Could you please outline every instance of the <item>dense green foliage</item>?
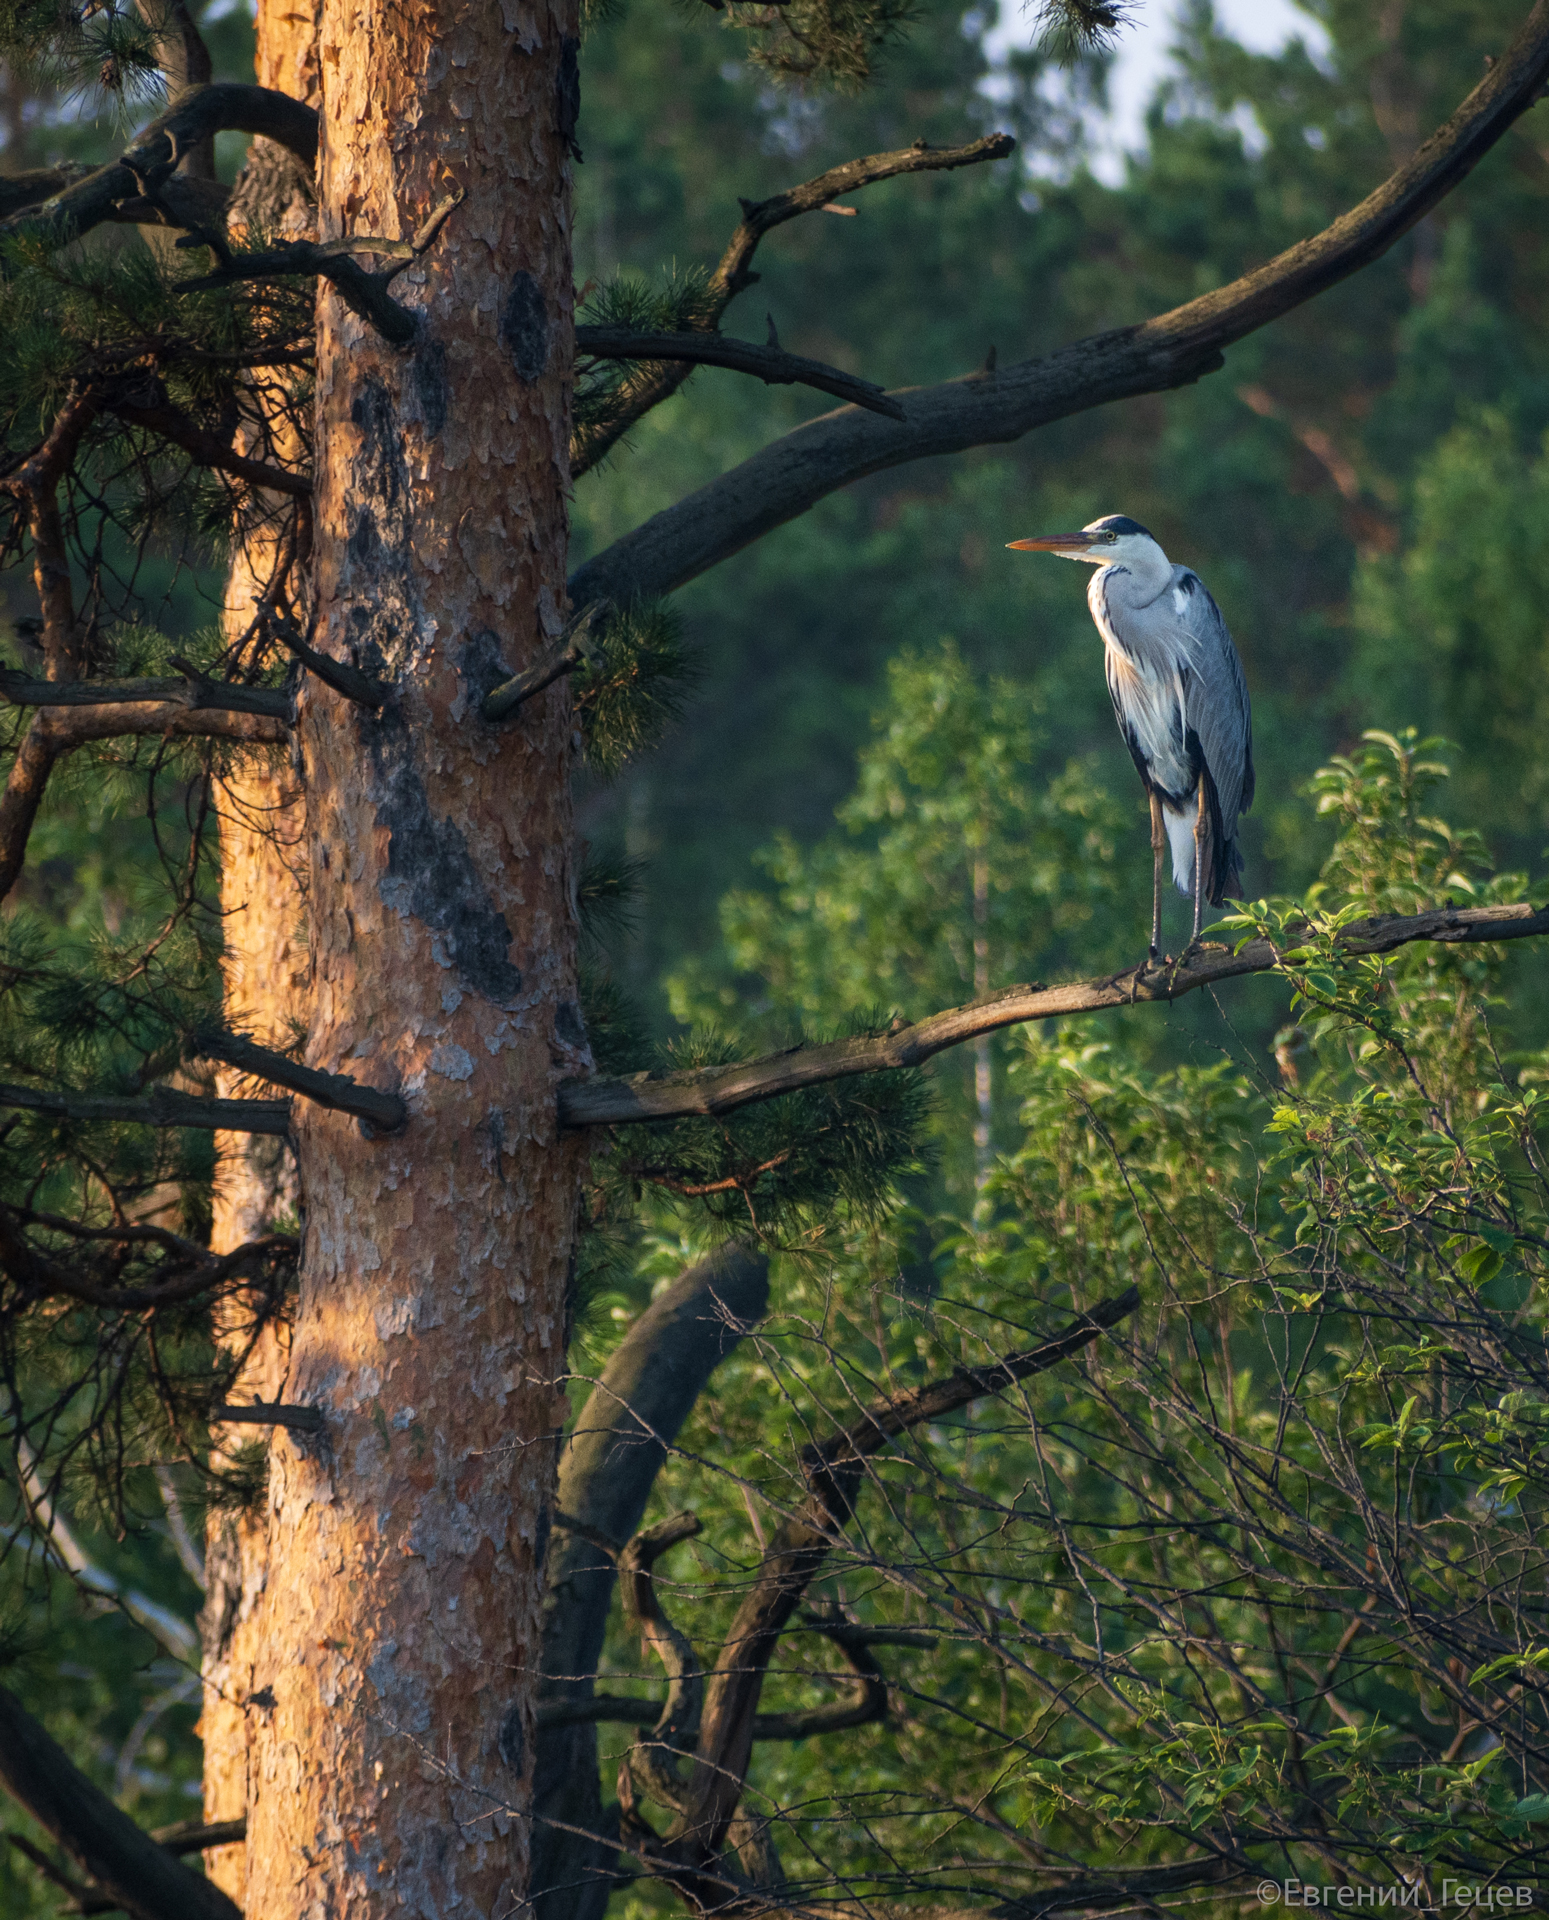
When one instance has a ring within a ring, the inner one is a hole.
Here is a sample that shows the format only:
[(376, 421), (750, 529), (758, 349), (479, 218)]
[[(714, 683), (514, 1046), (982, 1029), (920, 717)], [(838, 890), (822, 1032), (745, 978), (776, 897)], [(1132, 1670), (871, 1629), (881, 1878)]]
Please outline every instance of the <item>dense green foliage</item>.
[[(1159, 1071), (1137, 1064), (1110, 1021), (1021, 1036), (1010, 1073), (1019, 1112), (973, 1224), (937, 1219), (934, 1269), (912, 1267), (918, 1223), (855, 1235), (843, 1255), (781, 1270), (770, 1317), (718, 1378), (657, 1492), (661, 1512), (690, 1508), (706, 1525), (673, 1562), (666, 1602), (708, 1661), (747, 1583), (763, 1537), (804, 1495), (779, 1431), (820, 1435), (868, 1399), (1027, 1345), (1069, 1311), (1139, 1285), (1142, 1314), (1079, 1362), (904, 1439), (871, 1470), (850, 1541), (811, 1590), (813, 1627), (787, 1640), (765, 1703), (782, 1711), (828, 1698), (844, 1666), (818, 1650), (822, 1612), (936, 1636), (924, 1651), (881, 1651), (899, 1706), (889, 1727), (758, 1749), (750, 1812), (768, 1823), (796, 1897), (1031, 1895), (1056, 1872), (1105, 1870), (1145, 1890), (1147, 1874), (1245, 1858), (1269, 1877), (1411, 1887), (1419, 1876), (1540, 1886), (1545, 1821), (1542, 1580), (1549, 1402), (1542, 1282), (1549, 1200), (1542, 1103), (1549, 1055), (1512, 1050), (1506, 1001), (1513, 971), (1487, 951), (1414, 950), (1393, 962), (1339, 960), (1328, 937), (1343, 917), (1452, 895), (1519, 898), (1520, 876), (1491, 876), (1477, 840), (1434, 817), (1435, 744), (1376, 735), (1313, 785), (1339, 834), (1312, 895), (1317, 930), (1284, 956), (1296, 1026), (1276, 1075), (1244, 1055)], [(623, 1638), (609, 1649), (613, 1675), (645, 1678)], [(1266, 903), (1242, 923), (1276, 928), (1293, 907)]]

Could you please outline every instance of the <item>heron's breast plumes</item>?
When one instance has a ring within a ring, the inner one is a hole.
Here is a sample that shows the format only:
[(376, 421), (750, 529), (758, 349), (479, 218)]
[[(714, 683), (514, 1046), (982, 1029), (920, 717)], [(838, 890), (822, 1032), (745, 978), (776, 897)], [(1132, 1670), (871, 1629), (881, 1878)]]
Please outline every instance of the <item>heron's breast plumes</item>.
[(1122, 587), (1129, 582), (1124, 569), (1116, 568), (1100, 570), (1089, 583), (1088, 604), (1105, 644), (1105, 671), (1117, 718), (1134, 755), (1143, 765), (1148, 778), (1162, 793), (1185, 805), (1193, 795), (1198, 775), (1187, 746), (1188, 727), (1187, 690), (1191, 662), (1184, 633), (1171, 619), (1157, 619), (1151, 605), (1134, 608), (1124, 605)]

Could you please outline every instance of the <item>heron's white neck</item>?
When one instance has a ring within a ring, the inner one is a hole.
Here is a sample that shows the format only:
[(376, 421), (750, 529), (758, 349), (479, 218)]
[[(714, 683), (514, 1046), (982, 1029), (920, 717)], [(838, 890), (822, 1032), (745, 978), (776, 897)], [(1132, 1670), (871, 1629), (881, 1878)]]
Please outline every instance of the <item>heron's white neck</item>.
[(1150, 537), (1125, 536), (1110, 562), (1094, 577), (1093, 590), (1102, 592), (1108, 600), (1134, 607), (1146, 606), (1171, 585), (1172, 565), (1158, 543)]

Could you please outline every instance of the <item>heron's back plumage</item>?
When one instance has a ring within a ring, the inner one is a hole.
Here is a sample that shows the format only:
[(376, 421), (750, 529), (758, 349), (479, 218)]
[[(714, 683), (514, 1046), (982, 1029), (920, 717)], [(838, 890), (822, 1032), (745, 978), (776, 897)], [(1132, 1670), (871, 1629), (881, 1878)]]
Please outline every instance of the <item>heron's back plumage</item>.
[(1115, 564), (1098, 570), (1089, 584), (1088, 603), (1105, 644), (1105, 672), (1117, 720), (1144, 784), (1159, 797), (1172, 851), (1174, 882), (1185, 895), (1194, 892), (1194, 825), (1201, 777), (1205, 791), (1204, 891), (1212, 906), (1240, 891), (1241, 861), (1237, 838), (1238, 817), (1250, 807), (1254, 785), (1249, 701), (1240, 661), (1220, 610), (1195, 572), (1177, 565), (1153, 581)]

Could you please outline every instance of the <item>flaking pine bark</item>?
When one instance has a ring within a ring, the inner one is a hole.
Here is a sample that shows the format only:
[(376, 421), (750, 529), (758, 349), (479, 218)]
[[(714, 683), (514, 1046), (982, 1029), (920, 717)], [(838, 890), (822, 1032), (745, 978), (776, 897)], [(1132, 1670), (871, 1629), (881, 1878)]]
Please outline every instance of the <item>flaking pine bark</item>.
[[(220, 880), (223, 921), (223, 990), (228, 1019), (267, 1044), (282, 1047), (309, 1016), (305, 886), (306, 816), (295, 767), (288, 756), (238, 762), (227, 775), (220, 814)], [(248, 1818), (250, 1740), (261, 1728), (252, 1708), (268, 1550), (268, 1515), (261, 1510), (213, 1511), (206, 1539), (201, 1735), (205, 1819), (212, 1825)], [(299, 1204), (294, 1156), (286, 1144), (266, 1135), (224, 1134), (218, 1137), (218, 1172), (213, 1202), (212, 1247), (225, 1253), (289, 1223)], [(235, 240), (259, 231), (291, 238), (316, 238), (314, 183), (292, 154), (259, 138), (252, 145), (227, 218)], [(319, 4), (260, 5), (256, 19), (255, 80), (315, 109), (321, 106), (318, 46)], [(236, 527), (224, 612), (225, 631), (232, 641), (247, 629), (285, 558), (271, 521), (242, 515)], [(245, 1362), (229, 1396), (235, 1401), (284, 1399), (290, 1355), (289, 1325), (270, 1317), (249, 1350), (252, 1302), (225, 1318), (224, 1344)], [(205, 1870), (241, 1907), (246, 1903), (247, 1847), (239, 1841), (205, 1853)], [(227, 1460), (244, 1444), (244, 1428), (216, 1432)], [(227, 1068), (218, 1077), (223, 1096), (243, 1092), (243, 1076)], [(281, 445), (291, 464), (304, 465), (299, 433), (290, 432)]]
[(330, 292), (320, 308), (313, 567), (317, 647), (395, 685), (397, 700), (374, 714), (309, 677), (299, 707), (311, 966), (308, 1062), (405, 1095), (411, 1117), (400, 1135), (374, 1138), (345, 1115), (309, 1112), (295, 1127), (306, 1246), (284, 1394), (327, 1411), (327, 1442), (277, 1430), (270, 1449), (266, 1563), (251, 1622), (252, 1685), (242, 1704), (248, 1826), (243, 1903), (247, 1917), (514, 1911), (523, 1885), (540, 1593), (563, 1360), (564, 1304), (581, 1146), (558, 1135), (556, 1083), (588, 1066), (575, 1012), (569, 696), (562, 684), (503, 735), (477, 720), (478, 675), (494, 653), (521, 667), (563, 621), (571, 306), (568, 156), (556, 109), (578, 26), (567, 4), (325, 4), (317, 27), (322, 118), (317, 188), (319, 233), (411, 234), (449, 191), (465, 195), (437, 245), (395, 290), (420, 321), (411, 351), (388, 348)]

